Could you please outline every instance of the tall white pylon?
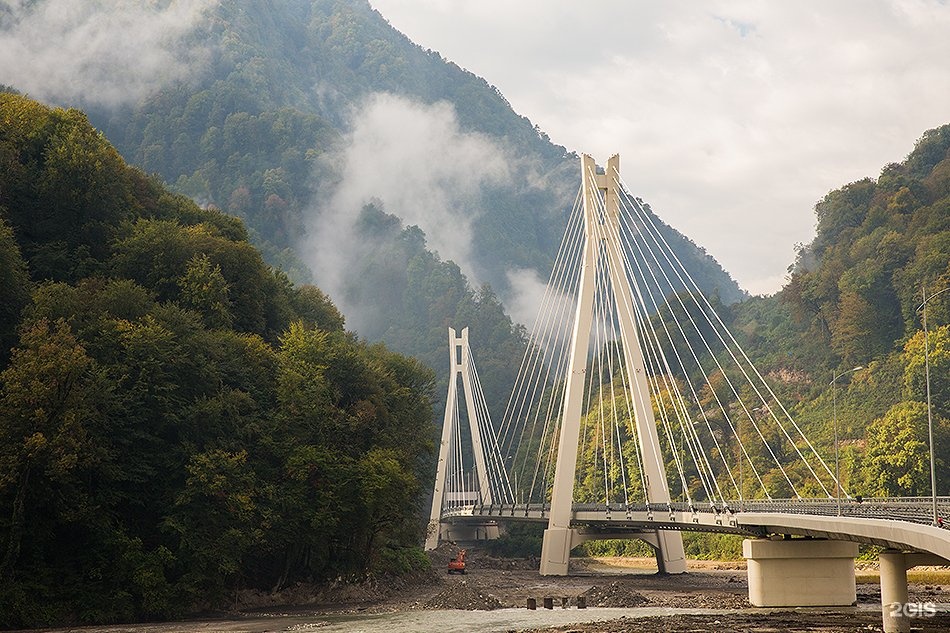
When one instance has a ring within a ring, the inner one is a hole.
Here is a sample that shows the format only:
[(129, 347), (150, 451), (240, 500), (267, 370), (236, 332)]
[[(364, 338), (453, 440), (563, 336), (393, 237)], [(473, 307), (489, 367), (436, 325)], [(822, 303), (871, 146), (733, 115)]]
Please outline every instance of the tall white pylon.
[(485, 457), (485, 453), (476, 415), (473, 385), (470, 367), (468, 336), (468, 327), (462, 330), (461, 337), (457, 337), (455, 329), (449, 327), (448, 334), (450, 357), (450, 376), (439, 453), (434, 491), (425, 547), (426, 551), (435, 549), (444, 536), (445, 528), (441, 522), (441, 514), (445, 493), (452, 446), (454, 441), (459, 441), (459, 430), (456, 425), (458, 377), (461, 376), (467, 415), (470, 429), (476, 474), (477, 488), (476, 492), (480, 503), (489, 505), (493, 503)]
[[(647, 502), (651, 504), (670, 504), (670, 497), (637, 329), (632, 294), (623, 263), (619, 222), (619, 154), (610, 157), (604, 174), (597, 174), (594, 159), (584, 154), (581, 160), (585, 236), (579, 289), (571, 345), (548, 527), (544, 534), (540, 571), (542, 575), (567, 575), (570, 549), (582, 541), (570, 524), (571, 520), (579, 435), (593, 315), (593, 305), (597, 269), (601, 259), (608, 270), (611, 289), (615, 299), (627, 374), (631, 383), (625, 386), (629, 400), (633, 403), (645, 477)], [(648, 539), (656, 548), (659, 571), (669, 573), (685, 573), (686, 565), (681, 533), (658, 530)]]

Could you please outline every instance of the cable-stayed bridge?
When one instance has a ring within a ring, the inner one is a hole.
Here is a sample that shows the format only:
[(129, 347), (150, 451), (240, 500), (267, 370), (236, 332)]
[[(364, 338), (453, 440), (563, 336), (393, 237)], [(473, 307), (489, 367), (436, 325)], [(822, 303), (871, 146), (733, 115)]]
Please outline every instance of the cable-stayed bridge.
[[(686, 572), (681, 531), (708, 531), (748, 535), (743, 552), (749, 560), (750, 599), (756, 606), (853, 604), (856, 541), (890, 547), (881, 557), (883, 605), (907, 602), (906, 568), (919, 564), (950, 564), (950, 534), (940, 519), (950, 511), (950, 499), (859, 499), (840, 486), (837, 461), (818, 450), (741, 347), (720, 314), (724, 307), (702, 293), (655, 219), (621, 182), (617, 155), (601, 171), (589, 156), (581, 157), (581, 184), (514, 386), (499, 424), (492, 423), (468, 344), (468, 330), (449, 332), (451, 373), (427, 545), (433, 549), (441, 538), (456, 540), (494, 538), (508, 521), (546, 522), (540, 573), (566, 575), (571, 549), (586, 539), (639, 537), (655, 547), (660, 572)], [(905, 630), (909, 623), (900, 613), (884, 610), (885, 630)]]

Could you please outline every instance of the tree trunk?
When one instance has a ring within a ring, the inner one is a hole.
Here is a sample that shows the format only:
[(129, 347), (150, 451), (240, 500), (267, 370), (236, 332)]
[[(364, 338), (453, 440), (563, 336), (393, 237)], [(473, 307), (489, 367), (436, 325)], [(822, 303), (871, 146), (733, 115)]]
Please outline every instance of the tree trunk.
[(21, 475), (13, 505), (8, 544), (0, 568), (0, 580), (5, 584), (13, 580), (13, 571), (19, 555), (23, 531), (25, 511), (25, 500), (32, 468), (28, 466)]

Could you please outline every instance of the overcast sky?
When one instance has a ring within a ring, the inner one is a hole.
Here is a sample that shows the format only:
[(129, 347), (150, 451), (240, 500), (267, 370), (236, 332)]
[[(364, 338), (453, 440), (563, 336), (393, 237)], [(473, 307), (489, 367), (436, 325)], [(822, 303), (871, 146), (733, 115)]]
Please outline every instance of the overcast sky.
[(498, 87), (516, 110), (570, 150), (592, 154), (602, 165), (610, 154), (621, 153), (621, 176), (663, 219), (707, 249), (750, 293), (773, 293), (781, 287), (794, 256), (794, 243), (807, 243), (814, 237), (814, 204), (832, 189), (867, 176), (876, 177), (886, 163), (903, 160), (925, 130), (950, 122), (950, 4), (945, 0), (823, 0), (790, 2), (663, 0), (370, 0), (391, 24), (422, 46), (434, 50)]

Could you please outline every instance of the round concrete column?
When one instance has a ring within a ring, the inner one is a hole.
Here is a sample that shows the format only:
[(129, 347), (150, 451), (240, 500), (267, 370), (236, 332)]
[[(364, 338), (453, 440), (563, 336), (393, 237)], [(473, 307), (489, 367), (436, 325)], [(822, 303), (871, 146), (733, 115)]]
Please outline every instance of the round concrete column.
[(887, 550), (879, 556), (882, 610), (883, 616), (883, 628), (886, 633), (902, 633), (910, 631), (910, 622), (905, 609), (908, 600), (907, 567), (906, 554), (895, 550)]

